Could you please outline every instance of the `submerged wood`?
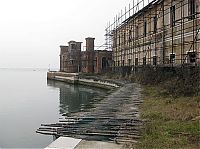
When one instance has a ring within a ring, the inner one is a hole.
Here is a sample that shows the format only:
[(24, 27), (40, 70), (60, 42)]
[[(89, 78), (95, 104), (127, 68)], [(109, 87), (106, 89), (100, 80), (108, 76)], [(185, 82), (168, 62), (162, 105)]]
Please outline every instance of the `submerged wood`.
[(136, 84), (126, 84), (125, 86), (107, 96), (99, 98), (94, 99), (93, 106), (91, 107), (96, 107), (86, 111), (88, 112), (74, 113), (69, 114), (67, 113), (63, 114), (63, 117), (59, 119), (59, 122), (54, 124), (42, 124), (40, 128), (36, 132), (38, 133), (50, 135), (63, 136), (74, 137), (89, 140), (103, 140), (123, 143), (130, 142), (136, 142), (137, 139), (140, 138), (139, 130), (143, 122), (139, 119), (138, 115), (139, 115), (138, 107), (142, 102), (140, 95), (140, 87)]

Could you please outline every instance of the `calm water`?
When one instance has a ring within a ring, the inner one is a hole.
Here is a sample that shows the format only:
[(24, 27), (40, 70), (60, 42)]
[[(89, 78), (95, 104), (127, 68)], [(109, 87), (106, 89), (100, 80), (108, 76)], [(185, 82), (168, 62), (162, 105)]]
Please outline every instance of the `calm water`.
[(81, 86), (74, 86), (66, 84), (60, 82), (48, 81), (47, 83), (46, 76), (46, 70), (18, 70), (0, 69), (0, 148), (41, 148), (45, 147), (53, 141), (53, 137), (38, 134), (34, 133), (41, 123), (50, 123), (57, 122), (60, 116), (64, 113), (76, 112), (84, 109), (87, 104), (91, 101), (93, 97), (105, 94), (104, 91)]

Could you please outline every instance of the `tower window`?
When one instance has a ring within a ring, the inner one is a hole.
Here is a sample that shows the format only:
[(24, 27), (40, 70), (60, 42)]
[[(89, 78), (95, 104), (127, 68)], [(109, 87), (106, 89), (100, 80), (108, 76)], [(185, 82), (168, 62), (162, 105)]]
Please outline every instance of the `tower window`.
[(71, 48), (72, 50), (76, 49), (76, 45), (75, 44), (71, 44)]

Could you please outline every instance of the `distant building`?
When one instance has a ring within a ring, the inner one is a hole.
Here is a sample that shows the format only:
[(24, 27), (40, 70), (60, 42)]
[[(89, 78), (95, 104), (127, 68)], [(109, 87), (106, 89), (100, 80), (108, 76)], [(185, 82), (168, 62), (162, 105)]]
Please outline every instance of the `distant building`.
[(109, 67), (110, 68), (112, 61), (112, 51), (102, 50), (94, 50), (94, 42), (95, 38), (89, 38), (86, 38), (86, 51), (82, 51), (81, 48), (81, 46), (82, 42), (80, 42), (72, 41), (68, 42), (68, 46), (60, 46), (60, 70), (61, 72), (74, 73), (80, 72), (87, 73), (102, 73), (108, 71)]

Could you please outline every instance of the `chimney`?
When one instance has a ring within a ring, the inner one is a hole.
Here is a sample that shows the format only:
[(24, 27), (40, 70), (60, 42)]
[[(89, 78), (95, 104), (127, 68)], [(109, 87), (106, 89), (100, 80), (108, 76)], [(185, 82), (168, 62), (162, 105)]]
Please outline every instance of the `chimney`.
[(87, 39), (86, 37), (86, 51), (94, 51), (94, 42), (95, 38), (88, 37)]

